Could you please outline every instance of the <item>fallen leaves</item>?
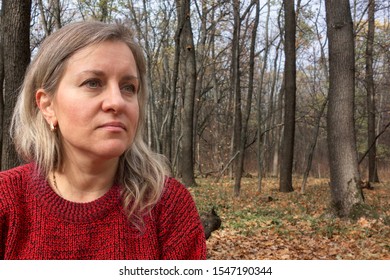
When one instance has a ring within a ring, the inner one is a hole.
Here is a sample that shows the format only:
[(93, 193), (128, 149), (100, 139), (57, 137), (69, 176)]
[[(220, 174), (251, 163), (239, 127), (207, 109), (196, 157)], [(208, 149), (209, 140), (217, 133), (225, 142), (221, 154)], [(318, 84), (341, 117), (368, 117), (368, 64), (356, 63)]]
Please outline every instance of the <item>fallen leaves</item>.
[[(201, 186), (191, 189), (199, 209), (206, 210), (214, 206), (222, 220), (222, 227), (213, 233), (207, 241), (208, 253), (208, 259), (243, 259), (247, 260), (260, 259), (286, 260), (295, 259), (303, 259), (307, 260), (316, 259), (390, 259), (390, 226), (385, 222), (390, 212), (390, 184), (384, 184), (377, 186), (372, 190), (365, 191), (366, 202), (380, 211), (378, 219), (362, 217), (355, 222), (337, 219), (328, 213), (329, 197), (328, 183), (324, 180), (309, 181), (305, 195), (295, 192), (287, 194), (278, 192), (273, 181), (265, 182), (262, 193), (257, 193), (255, 179), (247, 179), (243, 184), (241, 198), (233, 198), (231, 187), (226, 181), (216, 184), (203, 180), (199, 182)], [(272, 200), (266, 199), (272, 196)]]

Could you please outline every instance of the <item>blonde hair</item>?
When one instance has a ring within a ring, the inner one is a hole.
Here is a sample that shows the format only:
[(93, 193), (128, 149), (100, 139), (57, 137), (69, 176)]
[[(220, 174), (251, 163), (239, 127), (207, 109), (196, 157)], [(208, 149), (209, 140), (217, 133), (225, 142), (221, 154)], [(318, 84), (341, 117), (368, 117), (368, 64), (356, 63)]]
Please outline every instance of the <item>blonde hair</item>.
[(124, 208), (129, 218), (133, 216), (142, 223), (142, 215), (151, 210), (161, 196), (165, 178), (168, 174), (168, 165), (164, 157), (153, 152), (145, 143), (143, 137), (143, 131), (147, 98), (146, 67), (143, 52), (135, 40), (133, 32), (122, 24), (108, 24), (94, 21), (73, 23), (68, 25), (47, 37), (41, 45), (38, 52), (29, 66), (17, 102), (12, 119), (11, 132), (17, 151), (22, 158), (29, 162), (35, 162), (40, 172), (47, 177), (51, 171), (60, 167), (62, 163), (62, 156), (61, 135), (51, 132), (47, 123), (35, 102), (35, 92), (41, 88), (53, 96), (64, 73), (68, 59), (80, 49), (109, 40), (125, 42), (132, 52), (138, 69), (140, 80), (140, 86), (138, 97), (140, 116), (136, 135), (131, 147), (120, 157), (116, 180), (123, 188), (122, 192)]

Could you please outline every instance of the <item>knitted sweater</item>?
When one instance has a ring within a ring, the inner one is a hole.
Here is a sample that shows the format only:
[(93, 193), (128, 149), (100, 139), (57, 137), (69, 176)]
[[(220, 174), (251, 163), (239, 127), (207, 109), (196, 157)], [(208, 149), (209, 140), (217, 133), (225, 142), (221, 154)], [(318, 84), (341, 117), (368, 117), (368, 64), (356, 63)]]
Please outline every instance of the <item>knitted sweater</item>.
[(114, 185), (103, 197), (88, 203), (78, 203), (67, 201), (56, 194), (45, 179), (34, 172), (34, 164), (28, 164), (0, 173), (0, 259), (206, 259), (206, 246), (204, 234), (197, 210), (191, 195), (186, 188), (173, 178), (167, 179), (162, 197), (152, 210), (150, 215), (144, 216), (144, 226), (141, 232), (131, 225), (124, 213), (120, 197), (120, 187)]

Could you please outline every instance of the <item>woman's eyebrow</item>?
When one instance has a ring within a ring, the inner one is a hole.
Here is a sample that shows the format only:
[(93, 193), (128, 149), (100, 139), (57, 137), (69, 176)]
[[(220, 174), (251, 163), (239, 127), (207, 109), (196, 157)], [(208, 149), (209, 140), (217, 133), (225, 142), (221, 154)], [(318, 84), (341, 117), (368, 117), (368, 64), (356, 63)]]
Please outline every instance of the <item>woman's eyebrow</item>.
[(123, 79), (128, 80), (139, 80), (139, 77), (132, 75), (125, 75), (123, 78)]
[(93, 74), (97, 76), (103, 76), (105, 75), (104, 71), (100, 70), (84, 70), (76, 74)]
[[(96, 69), (91, 70), (87, 69), (88, 70), (84, 70), (76, 74), (79, 74), (77, 75), (92, 74), (98, 76), (104, 76), (106, 75), (104, 71), (100, 70), (94, 70)], [(123, 80), (140, 80), (138, 76), (130, 75), (125, 75), (123, 78)]]

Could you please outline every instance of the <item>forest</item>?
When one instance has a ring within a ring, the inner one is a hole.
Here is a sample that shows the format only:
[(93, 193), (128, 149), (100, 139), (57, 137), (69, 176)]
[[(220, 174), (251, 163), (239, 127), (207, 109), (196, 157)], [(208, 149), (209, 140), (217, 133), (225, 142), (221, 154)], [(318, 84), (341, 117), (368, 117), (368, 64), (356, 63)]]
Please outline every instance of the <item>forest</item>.
[[(246, 246), (237, 248), (231, 258), (249, 258), (251, 247), (256, 246), (248, 240), (268, 230), (289, 245), (268, 254), (251, 254), (255, 258), (390, 258), (390, 246), (383, 240), (390, 239), (390, 94), (390, 3), (386, 0), (235, 0), (228, 1), (184, 0), (0, 0), (0, 150), (0, 170), (6, 170), (21, 163), (14, 149), (9, 133), (10, 120), (20, 85), (29, 62), (45, 37), (65, 25), (77, 21), (92, 20), (123, 23), (134, 30), (145, 54), (149, 95), (147, 110), (145, 141), (157, 152), (166, 156), (171, 163), (172, 173), (190, 189), (201, 212), (215, 208), (222, 219), (222, 227), (213, 233), (208, 241), (210, 258), (227, 258), (228, 242), (249, 242)], [(298, 229), (307, 227), (310, 237), (321, 238), (309, 252), (318, 251), (317, 255), (310, 254), (301, 246), (289, 248), (291, 239), (302, 239)], [(361, 243), (343, 245), (353, 250), (340, 252), (340, 242), (350, 242), (352, 236)], [(328, 243), (322, 248), (315, 247), (325, 243), (321, 237), (333, 244), (334, 251), (330, 252)], [(268, 238), (258, 241), (264, 246), (270, 242)], [(365, 245), (374, 250), (367, 253)], [(371, 242), (363, 242), (369, 235)]]

